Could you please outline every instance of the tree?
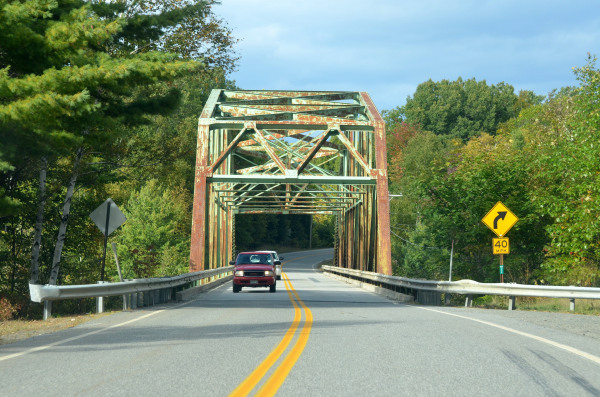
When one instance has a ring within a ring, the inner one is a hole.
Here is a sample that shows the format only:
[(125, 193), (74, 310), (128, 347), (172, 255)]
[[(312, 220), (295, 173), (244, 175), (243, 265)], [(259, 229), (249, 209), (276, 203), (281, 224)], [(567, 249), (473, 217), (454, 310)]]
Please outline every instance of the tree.
[[(45, 3), (34, 1), (1, 3), (0, 24), (2, 28), (3, 49), (0, 60), (0, 128), (2, 136), (2, 151), (13, 165), (11, 171), (4, 174), (5, 191), (10, 191), (18, 182), (31, 160), (40, 159), (58, 160), (66, 154), (76, 152), (69, 184), (64, 201), (63, 212), (54, 257), (50, 282), (57, 280), (72, 197), (81, 168), (81, 160), (92, 147), (96, 150), (110, 147), (122, 130), (119, 126), (143, 123), (147, 121), (144, 115), (168, 111), (178, 104), (180, 95), (175, 89), (168, 92), (149, 92), (154, 83), (199, 69), (200, 63), (182, 60), (175, 54), (153, 52), (115, 57), (105, 51), (126, 25), (123, 19), (103, 19), (93, 12), (91, 6), (82, 1), (65, 1)], [(31, 52), (23, 51), (24, 43), (36, 43), (33, 53), (40, 61), (30, 62)], [(145, 91), (139, 90), (136, 97), (132, 95), (133, 87), (148, 87)], [(36, 265), (32, 262), (32, 275)]]
[[(188, 209), (191, 198), (187, 190), (165, 188), (160, 185), (157, 180), (151, 180), (140, 190), (132, 193), (124, 209), (127, 220), (118, 235), (119, 247), (121, 253), (120, 260), (124, 277), (131, 278), (140, 278), (177, 275), (186, 272), (188, 268), (189, 246), (189, 231), (191, 227), (191, 219), (188, 215)], [(117, 276), (113, 271), (113, 278)]]
[(312, 216), (312, 248), (326, 248), (334, 246), (335, 221), (335, 216), (329, 215), (316, 214)]
[(404, 171), (402, 164), (403, 164), (403, 154), (411, 138), (422, 132), (419, 126), (412, 125), (405, 122), (401, 122), (399, 123), (393, 123), (391, 128), (386, 129), (387, 158), (388, 168), (388, 173), (391, 180), (396, 181), (400, 180)]
[[(433, 247), (440, 248), (446, 245), (445, 241), (442, 245), (428, 239), (423, 222), (423, 211), (431, 199), (430, 191), (432, 184), (438, 174), (446, 172), (448, 155), (450, 151), (444, 138), (431, 132), (406, 129), (400, 129), (404, 131), (411, 131), (407, 140), (402, 139), (399, 151), (397, 146), (389, 147), (393, 143), (388, 143), (388, 148), (391, 152), (391, 163), (395, 168), (391, 175), (390, 191), (402, 193), (402, 197), (394, 198), (391, 202), (391, 217), (392, 247), (395, 264), (394, 268), (395, 274), (405, 276), (424, 277), (429, 276), (433, 278), (438, 272), (434, 271), (440, 264), (430, 265), (428, 272), (417, 270), (421, 268), (422, 263), (419, 258), (430, 257), (431, 250), (426, 247)], [(424, 250), (423, 255), (417, 254), (414, 250)]]
[[(600, 133), (600, 112), (597, 105), (600, 100), (600, 72), (596, 66), (596, 57), (589, 56), (587, 66), (575, 69), (575, 73), (581, 84), (573, 96), (559, 96), (551, 102), (553, 112), (541, 115), (525, 129), (528, 137), (534, 132), (538, 135), (530, 139), (538, 145), (538, 152), (530, 167), (534, 183), (532, 197), (534, 202), (544, 214), (554, 220), (546, 228), (551, 240), (547, 247), (547, 258), (543, 266), (542, 278), (547, 282), (559, 284), (574, 284), (587, 286), (598, 285), (600, 281), (600, 206), (598, 199), (600, 195), (600, 149), (597, 144)], [(546, 133), (540, 134), (540, 130)]]
[[(132, 128), (130, 133), (121, 141), (121, 147), (114, 157), (105, 159), (110, 172), (121, 181), (111, 187), (111, 195), (127, 201), (131, 191), (140, 189), (148, 180), (157, 179), (163, 187), (184, 187), (193, 195), (197, 137), (197, 127), (198, 117), (213, 88), (234, 88), (233, 83), (227, 80), (220, 69), (213, 71), (204, 71), (183, 76), (167, 84), (171, 87), (175, 87), (182, 92), (181, 104), (175, 111), (167, 115), (157, 115), (152, 117), (152, 123)], [(165, 82), (163, 89), (168, 90)]]
[(404, 106), (390, 113), (413, 125), (419, 125), (423, 130), (460, 139), (465, 142), (473, 136), (477, 136), (483, 132), (494, 135), (499, 124), (517, 115), (523, 105), (519, 105), (518, 98), (514, 93), (514, 88), (502, 82), (495, 85), (488, 86), (485, 80), (479, 82), (474, 79), (464, 80), (459, 78), (455, 81), (443, 80), (439, 82), (428, 81), (420, 84), (412, 97), (408, 98)]
[(234, 51), (234, 46), (239, 40), (233, 36), (225, 21), (217, 17), (211, 9), (220, 2), (213, 0), (120, 0), (113, 2), (93, 0), (93, 6), (98, 15), (111, 20), (120, 18), (125, 20), (125, 25), (114, 44), (113, 51), (126, 54), (154, 51), (176, 53), (185, 58), (200, 60), (210, 70), (220, 69), (226, 75), (235, 70), (239, 58)]

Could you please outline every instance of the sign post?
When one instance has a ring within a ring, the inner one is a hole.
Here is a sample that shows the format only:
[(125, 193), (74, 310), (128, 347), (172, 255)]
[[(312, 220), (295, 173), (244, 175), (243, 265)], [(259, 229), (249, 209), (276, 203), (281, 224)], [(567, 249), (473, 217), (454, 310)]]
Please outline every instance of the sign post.
[(101, 277), (100, 281), (104, 281), (105, 258), (106, 256), (108, 236), (126, 221), (126, 217), (119, 209), (112, 199), (108, 198), (105, 202), (95, 209), (90, 215), (90, 217), (105, 236), (104, 243), (104, 249), (101, 270)]
[(492, 238), (493, 254), (499, 255), (500, 262), (500, 266), (499, 270), (501, 283), (504, 283), (504, 262), (503, 264), (504, 254), (510, 254), (509, 239), (504, 236), (520, 218), (515, 215), (502, 203), (499, 200), (486, 215), (482, 218), (482, 222), (496, 234), (499, 238)]

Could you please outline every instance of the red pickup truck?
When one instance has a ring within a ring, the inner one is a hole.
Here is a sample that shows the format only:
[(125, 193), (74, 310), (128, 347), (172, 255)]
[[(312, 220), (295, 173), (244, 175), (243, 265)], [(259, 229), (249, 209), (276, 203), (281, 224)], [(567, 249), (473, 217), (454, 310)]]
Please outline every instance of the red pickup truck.
[(242, 287), (268, 287), (271, 293), (276, 292), (276, 277), (275, 266), (282, 263), (279, 261), (275, 261), (271, 253), (264, 251), (259, 251), (255, 252), (245, 252), (239, 253), (235, 261), (231, 261), (230, 264), (235, 266), (233, 281), (233, 292), (237, 293), (241, 291)]

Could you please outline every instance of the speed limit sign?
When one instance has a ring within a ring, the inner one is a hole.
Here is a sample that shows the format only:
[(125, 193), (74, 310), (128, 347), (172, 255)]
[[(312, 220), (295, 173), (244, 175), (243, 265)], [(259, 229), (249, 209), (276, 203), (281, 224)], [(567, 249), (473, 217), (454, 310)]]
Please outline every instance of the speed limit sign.
[(505, 237), (503, 238), (493, 238), (493, 254), (496, 255), (509, 254), (510, 252), (509, 243), (509, 239)]

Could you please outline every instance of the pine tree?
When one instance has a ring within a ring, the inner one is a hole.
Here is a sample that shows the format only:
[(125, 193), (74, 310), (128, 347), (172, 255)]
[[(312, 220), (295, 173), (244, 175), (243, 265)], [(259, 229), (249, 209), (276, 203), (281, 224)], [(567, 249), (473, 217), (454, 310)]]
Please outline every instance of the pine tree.
[[(165, 19), (149, 16), (128, 19), (122, 16), (109, 18), (94, 11), (98, 5), (76, 0), (57, 0), (53, 1), (33, 0), (19, 2), (0, 0), (0, 172), (0, 216), (13, 214), (17, 203), (11, 196), (17, 185), (43, 162), (72, 157), (73, 169), (65, 199), (58, 241), (55, 251), (51, 281), (55, 281), (58, 273), (73, 189), (81, 170), (81, 159), (90, 152), (109, 147), (130, 126), (147, 122), (147, 115), (165, 113), (176, 107), (180, 97), (178, 90), (152, 90), (157, 83), (199, 70), (202, 66), (198, 61), (185, 60), (177, 54), (154, 51), (140, 53), (123, 51), (129, 35), (153, 40), (165, 27), (174, 25), (186, 12), (172, 13)], [(134, 29), (130, 28), (144, 19), (144, 23)], [(32, 262), (32, 276), (35, 266)]]

